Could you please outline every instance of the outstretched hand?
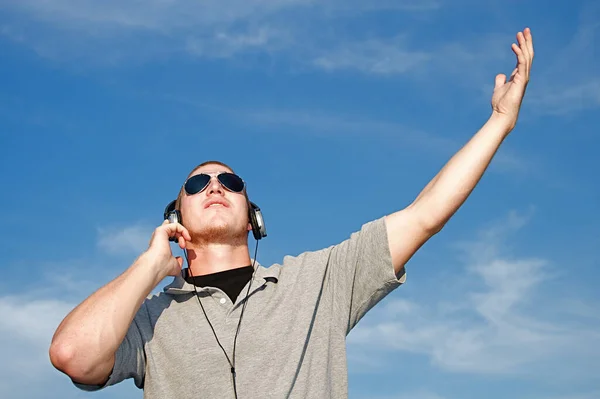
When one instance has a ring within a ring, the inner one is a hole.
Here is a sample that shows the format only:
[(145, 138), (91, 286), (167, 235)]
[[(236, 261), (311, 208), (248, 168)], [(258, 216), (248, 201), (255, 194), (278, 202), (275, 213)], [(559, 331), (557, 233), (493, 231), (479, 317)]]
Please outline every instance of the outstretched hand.
[(534, 55), (533, 41), (530, 29), (526, 28), (523, 32), (518, 32), (517, 37), (518, 44), (512, 43), (512, 49), (517, 57), (517, 64), (507, 81), (506, 75), (502, 74), (498, 74), (495, 79), (495, 86), (491, 102), (493, 113), (498, 116), (503, 118), (508, 125), (509, 129), (512, 130), (516, 124), (518, 117), (522, 101), (529, 81), (531, 68)]

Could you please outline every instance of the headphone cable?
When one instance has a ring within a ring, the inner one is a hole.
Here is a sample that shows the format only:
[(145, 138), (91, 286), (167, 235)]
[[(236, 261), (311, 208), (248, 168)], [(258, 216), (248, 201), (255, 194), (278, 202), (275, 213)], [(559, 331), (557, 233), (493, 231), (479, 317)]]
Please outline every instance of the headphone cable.
[[(243, 316), (249, 296), (250, 289), (256, 272), (255, 264), (258, 246), (258, 241), (257, 239), (252, 266), (254, 270), (251, 278), (249, 282), (247, 291), (242, 308), (235, 335), (234, 340), (232, 357), (233, 361), (231, 361), (225, 350), (219, 340), (214, 328), (207, 315), (199, 296), (195, 283), (192, 283), (198, 302), (218, 344), (225, 356), (231, 368), (234, 395), (236, 399), (238, 399), (237, 393), (235, 364), (236, 344)], [(190, 274), (193, 280), (195, 277), (192, 271), (188, 256), (187, 249), (183, 250)]]

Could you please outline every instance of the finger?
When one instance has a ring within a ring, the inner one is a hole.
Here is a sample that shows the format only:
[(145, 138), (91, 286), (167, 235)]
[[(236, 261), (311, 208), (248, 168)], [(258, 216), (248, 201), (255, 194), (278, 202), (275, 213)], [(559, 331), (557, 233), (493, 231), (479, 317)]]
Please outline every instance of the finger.
[(186, 245), (186, 241), (183, 236), (179, 236), (178, 239), (178, 243), (181, 249), (185, 249)]
[[(170, 222), (172, 223), (167, 223), (158, 228), (163, 230), (169, 238), (175, 238), (175, 240), (179, 245), (182, 249), (185, 248), (185, 241), (191, 241), (191, 236), (187, 229), (179, 223)], [(181, 239), (185, 240), (184, 241), (182, 246)]]
[(512, 72), (508, 80), (511, 81), (513, 80), (518, 71), (518, 68), (515, 68)]
[(513, 43), (512, 45), (512, 49), (515, 54), (516, 54), (517, 58), (517, 72), (523, 76), (523, 78), (527, 79), (528, 74), (526, 73), (528, 72), (527, 68), (527, 64), (524, 53), (523, 52), (519, 46)]
[(181, 256), (177, 256), (176, 259), (181, 269), (183, 266), (183, 260)]
[(526, 69), (528, 72), (529, 68), (529, 62), (530, 58), (529, 51), (523, 32), (519, 32), (517, 35), (518, 45), (519, 43), (519, 48), (523, 54), (524, 57), (523, 60), (519, 60), (519, 62), (524, 62), (527, 68)]
[(189, 236), (189, 234), (185, 228), (179, 223), (167, 223), (164, 227), (167, 233), (170, 237), (175, 237), (179, 234), (183, 235), (185, 238), (186, 234)]
[(533, 36), (532, 38), (531, 30), (530, 28), (526, 28), (524, 32), (524, 35), (528, 49), (531, 60), (532, 61), (534, 57)]
[(189, 232), (186, 228), (182, 226), (182, 234), (186, 241), (191, 241), (191, 236)]
[(506, 75), (504, 74), (497, 74), (495, 78), (495, 89), (496, 89), (502, 86), (506, 83)]

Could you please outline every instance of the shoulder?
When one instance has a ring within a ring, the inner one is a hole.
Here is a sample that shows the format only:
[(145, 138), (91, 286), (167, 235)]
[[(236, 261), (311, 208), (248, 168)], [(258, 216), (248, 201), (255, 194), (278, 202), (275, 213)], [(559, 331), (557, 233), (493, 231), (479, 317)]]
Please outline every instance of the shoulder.
[(323, 248), (318, 250), (309, 250), (293, 256), (289, 255), (285, 256), (283, 260), (283, 265), (304, 263), (314, 261), (319, 261), (327, 258), (333, 250), (351, 242), (360, 240), (373, 241), (380, 241), (387, 244), (387, 236), (386, 219), (383, 215), (382, 217), (369, 221), (365, 222), (357, 228), (338, 241)]
[(172, 306), (173, 302), (177, 302), (174, 296), (159, 291), (159, 293), (151, 294), (144, 300), (137, 313), (135, 318), (138, 323), (147, 321), (153, 324), (164, 311)]
[(297, 255), (287, 255), (283, 258), (282, 263), (273, 265), (281, 269), (282, 273), (286, 272), (288, 273), (303, 270), (317, 270), (321, 267), (325, 267), (330, 261), (332, 256), (337, 252), (342, 251), (355, 251), (358, 243), (363, 243), (371, 244), (380, 243), (385, 246), (388, 244), (385, 217), (382, 217), (363, 223), (360, 227), (353, 231), (337, 242), (321, 249), (305, 251)]

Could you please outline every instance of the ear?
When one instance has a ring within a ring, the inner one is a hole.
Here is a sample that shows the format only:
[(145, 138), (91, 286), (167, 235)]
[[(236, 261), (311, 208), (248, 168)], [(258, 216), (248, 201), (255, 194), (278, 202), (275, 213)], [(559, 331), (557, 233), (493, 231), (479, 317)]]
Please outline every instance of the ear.
[(248, 223), (247, 228), (248, 233), (250, 231), (252, 231), (252, 227), (251, 223)]

